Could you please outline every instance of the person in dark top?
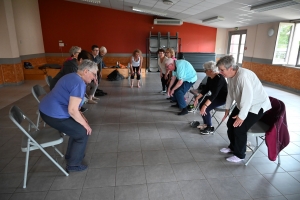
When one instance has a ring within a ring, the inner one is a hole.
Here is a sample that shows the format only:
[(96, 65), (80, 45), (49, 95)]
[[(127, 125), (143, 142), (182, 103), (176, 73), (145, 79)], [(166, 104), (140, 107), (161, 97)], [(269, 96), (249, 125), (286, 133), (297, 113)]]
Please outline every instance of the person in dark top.
[(98, 66), (98, 81), (95, 85), (95, 87), (97, 87), (96, 93), (93, 95), (98, 96), (103, 96), (108, 94), (102, 90), (98, 89), (98, 87), (101, 81), (102, 75), (102, 68), (105, 68), (105, 65), (103, 61), (103, 58), (107, 52), (107, 49), (103, 46), (100, 47), (100, 48), (96, 45), (92, 45), (91, 49), (92, 51), (93, 60)]
[(84, 59), (88, 59), (93, 61), (93, 59), (92, 55), (88, 52), (84, 50), (83, 50), (78, 54), (77, 58), (75, 57), (74, 57), (70, 60), (65, 61), (63, 65), (63, 67), (59, 73), (53, 78), (50, 84), (50, 90), (52, 90), (60, 78), (67, 74), (77, 72), (78, 68), (78, 66)]
[(204, 63), (203, 67), (204, 67), (205, 72), (208, 77), (207, 82), (204, 88), (196, 98), (193, 106), (197, 106), (199, 99), (203, 97), (208, 91), (211, 91), (211, 96), (206, 97), (201, 103), (199, 107), (200, 109), (200, 113), (202, 116), (204, 124), (200, 126), (197, 127), (200, 128), (200, 133), (204, 135), (209, 135), (207, 134), (213, 133), (214, 129), (211, 122), (211, 116), (210, 111), (215, 108), (225, 104), (228, 91), (227, 87), (227, 83), (225, 79), (219, 72), (215, 62), (211, 61)]

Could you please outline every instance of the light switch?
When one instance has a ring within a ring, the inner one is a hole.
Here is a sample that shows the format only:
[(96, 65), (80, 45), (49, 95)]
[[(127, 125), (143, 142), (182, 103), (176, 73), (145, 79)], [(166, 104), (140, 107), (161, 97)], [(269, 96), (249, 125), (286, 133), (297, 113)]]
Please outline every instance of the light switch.
[(59, 43), (59, 47), (64, 47), (64, 43), (60, 42)]

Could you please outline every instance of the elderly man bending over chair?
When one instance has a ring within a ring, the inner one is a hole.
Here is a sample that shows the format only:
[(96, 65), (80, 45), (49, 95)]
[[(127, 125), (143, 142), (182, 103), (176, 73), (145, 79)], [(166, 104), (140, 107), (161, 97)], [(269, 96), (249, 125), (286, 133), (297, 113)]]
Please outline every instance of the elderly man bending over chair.
[[(172, 105), (172, 107), (178, 107), (183, 110), (177, 114), (179, 115), (183, 115), (188, 114), (188, 111), (186, 103), (184, 97), (185, 94), (190, 88), (197, 80), (197, 74), (194, 68), (188, 61), (184, 60), (175, 60), (171, 58), (168, 58), (165, 62), (166, 69), (170, 71), (172, 71), (172, 76), (168, 89), (168, 95), (173, 98), (170, 100), (177, 102), (177, 104), (176, 105)], [(173, 87), (173, 85), (177, 77), (178, 81)]]

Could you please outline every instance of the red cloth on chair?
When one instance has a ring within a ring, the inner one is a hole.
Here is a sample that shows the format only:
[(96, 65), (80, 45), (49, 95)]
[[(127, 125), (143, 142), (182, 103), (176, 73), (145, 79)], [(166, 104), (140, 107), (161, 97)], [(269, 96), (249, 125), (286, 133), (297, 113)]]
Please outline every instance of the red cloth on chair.
[(268, 154), (269, 160), (274, 161), (275, 161), (277, 156), (283, 148), (284, 149), (289, 143), (290, 139), (287, 125), (285, 104), (281, 101), (275, 98), (271, 97), (269, 97), (271, 102), (272, 108), (265, 113), (261, 120), (263, 122), (270, 126), (269, 130), (266, 133), (265, 138), (266, 144), (268, 148)]

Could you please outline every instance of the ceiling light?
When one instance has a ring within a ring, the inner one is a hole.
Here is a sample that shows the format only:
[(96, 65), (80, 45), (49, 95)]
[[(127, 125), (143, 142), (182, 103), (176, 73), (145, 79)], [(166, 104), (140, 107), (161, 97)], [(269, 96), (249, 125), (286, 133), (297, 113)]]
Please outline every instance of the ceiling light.
[(163, 3), (167, 5), (173, 5), (173, 2), (170, 0), (163, 0)]
[(99, 0), (82, 0), (82, 1), (95, 4), (100, 4), (102, 2)]
[(225, 20), (225, 18), (220, 16), (216, 16), (214, 17), (202, 20), (202, 23), (212, 23), (221, 21)]
[(161, 16), (165, 16), (168, 14), (166, 13), (162, 13), (151, 10), (144, 9), (135, 7), (132, 7), (132, 10), (135, 11), (143, 13), (151, 14)]
[(295, 5), (300, 3), (300, 0), (276, 0), (278, 1), (273, 1), (261, 4), (251, 6), (250, 10), (252, 10), (256, 12), (262, 12), (275, 9), (286, 7), (288, 6)]

